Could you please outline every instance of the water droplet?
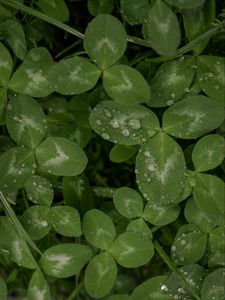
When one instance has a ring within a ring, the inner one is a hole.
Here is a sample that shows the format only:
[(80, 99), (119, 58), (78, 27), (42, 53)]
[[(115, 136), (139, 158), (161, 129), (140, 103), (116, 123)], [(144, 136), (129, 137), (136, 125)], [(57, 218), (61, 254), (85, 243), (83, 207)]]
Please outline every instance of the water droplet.
[(181, 240), (181, 244), (184, 245), (186, 244), (186, 241), (185, 240)]
[(164, 283), (161, 287), (161, 291), (166, 291), (167, 293), (168, 289), (168, 288)]
[(174, 244), (171, 248), (171, 251), (176, 251), (176, 246)]
[(109, 140), (110, 138), (110, 137), (107, 133), (103, 133), (102, 136), (104, 139)]
[(96, 119), (96, 123), (99, 127), (100, 126), (102, 125), (102, 121), (98, 119), (97, 121)]
[(175, 98), (176, 96), (175, 92), (174, 94), (173, 92), (171, 95), (172, 98)]
[(143, 193), (143, 195), (146, 199), (148, 197), (147, 193)]
[(8, 103), (7, 108), (8, 110), (12, 110), (12, 104)]
[(144, 154), (144, 156), (148, 157), (152, 156), (151, 155), (149, 151), (145, 151)]
[(130, 134), (129, 130), (126, 128), (125, 127), (122, 131), (123, 136), (128, 137)]
[(174, 104), (174, 101), (173, 100), (169, 100), (166, 102), (168, 106), (170, 106)]
[(190, 89), (188, 87), (184, 89), (185, 92), (190, 93)]
[(113, 118), (110, 122), (111, 127), (114, 128), (119, 128), (120, 125), (119, 124), (118, 120), (114, 119)]
[(112, 116), (109, 110), (105, 109), (104, 108), (104, 112), (106, 116), (110, 118)]
[(136, 130), (140, 129), (141, 125), (140, 121), (137, 119), (131, 119), (130, 121), (129, 119), (128, 125), (129, 127), (135, 130)]
[(184, 293), (184, 289), (182, 288), (178, 288), (178, 292), (182, 294)]
[(156, 169), (155, 165), (151, 164), (149, 164), (147, 168), (149, 171), (155, 171)]

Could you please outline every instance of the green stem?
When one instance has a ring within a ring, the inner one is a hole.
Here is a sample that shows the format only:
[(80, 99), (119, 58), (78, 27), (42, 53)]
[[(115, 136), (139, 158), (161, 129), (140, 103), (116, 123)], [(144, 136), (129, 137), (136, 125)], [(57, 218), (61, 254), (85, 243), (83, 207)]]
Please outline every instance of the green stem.
[(177, 276), (190, 292), (194, 298), (194, 299), (198, 300), (202, 300), (201, 299), (192, 288), (183, 276), (179, 271), (175, 265), (171, 260), (163, 249), (157, 241), (154, 242), (155, 248), (157, 252), (166, 264), (170, 269), (173, 273), (174, 272)]
[(78, 40), (72, 44), (64, 49), (55, 56), (56, 59), (63, 55), (64, 54), (68, 51), (76, 47), (81, 41), (82, 40)]
[(68, 300), (74, 300), (77, 295), (78, 295), (80, 291), (83, 287), (84, 285), (84, 281), (81, 281), (81, 282), (77, 284), (75, 288), (72, 292), (67, 299)]

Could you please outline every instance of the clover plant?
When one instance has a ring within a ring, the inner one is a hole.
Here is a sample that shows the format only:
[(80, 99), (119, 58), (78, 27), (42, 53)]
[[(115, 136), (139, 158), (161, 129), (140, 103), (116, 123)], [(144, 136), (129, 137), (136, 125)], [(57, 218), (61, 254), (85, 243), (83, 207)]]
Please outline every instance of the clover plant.
[(225, 200), (224, 174), (225, 170), (224, 110), (225, 100), (225, 14), (221, 1), (213, 0), (36, 0), (0, 0), (0, 299), (54, 300), (93, 299), (116, 300), (224, 300), (225, 264), (225, 234), (224, 230)]

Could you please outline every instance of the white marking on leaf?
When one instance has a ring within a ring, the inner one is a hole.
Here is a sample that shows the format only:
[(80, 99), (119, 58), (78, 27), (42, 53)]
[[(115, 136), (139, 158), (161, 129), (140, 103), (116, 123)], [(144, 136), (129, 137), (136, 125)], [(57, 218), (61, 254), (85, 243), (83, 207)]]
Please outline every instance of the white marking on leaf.
[(10, 67), (8, 61), (0, 60), (0, 68), (8, 69)]
[(50, 254), (46, 256), (46, 259), (51, 262), (54, 262), (54, 266), (52, 270), (52, 272), (56, 274), (56, 275), (61, 272), (61, 271), (65, 269), (65, 268), (69, 263), (71, 261), (72, 257), (67, 254)]
[(55, 143), (56, 153), (58, 155), (46, 161), (43, 165), (46, 167), (57, 166), (63, 164), (64, 162), (69, 160), (69, 157), (59, 145)]
[(37, 122), (33, 119), (32, 118), (25, 115), (21, 115), (19, 116), (15, 116), (11, 118), (18, 123), (17, 128), (17, 138), (20, 139), (22, 134), (23, 133), (25, 129), (29, 129), (31, 128), (36, 131), (42, 132), (42, 126), (40, 126), (38, 122)]
[(20, 241), (21, 240), (15, 240), (14, 242), (13, 240), (12, 247), (16, 255), (17, 260), (20, 261), (23, 259), (23, 255), (21, 246)]
[(93, 50), (97, 52), (98, 52), (102, 50), (103, 48), (107, 47), (110, 51), (114, 53), (118, 51), (117, 50), (114, 44), (111, 40), (106, 37), (105, 37), (101, 39), (97, 42), (95, 49)]
[(129, 78), (123, 70), (121, 72), (121, 79), (122, 83), (118, 85), (114, 86), (112, 86), (112, 90), (113, 89), (121, 93), (121, 92), (131, 90), (133, 86), (133, 85)]
[(31, 299), (36, 300), (44, 300), (45, 298), (46, 293), (46, 289), (43, 289), (43, 287), (41, 291), (38, 286), (33, 286), (31, 289), (31, 293), (33, 298)]

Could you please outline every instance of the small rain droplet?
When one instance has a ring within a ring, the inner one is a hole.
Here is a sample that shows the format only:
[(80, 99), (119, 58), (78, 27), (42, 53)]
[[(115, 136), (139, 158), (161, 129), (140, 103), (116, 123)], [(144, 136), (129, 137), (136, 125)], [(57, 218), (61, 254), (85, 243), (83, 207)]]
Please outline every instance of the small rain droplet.
[(118, 120), (114, 119), (113, 118), (110, 122), (111, 127), (114, 128), (119, 128), (120, 125), (119, 124)]
[(109, 140), (110, 138), (110, 137), (107, 133), (103, 133), (102, 136), (104, 139)]
[(126, 128), (125, 127), (122, 131), (123, 136), (128, 137), (130, 134), (129, 130)]
[(135, 130), (136, 130), (140, 129), (141, 125), (140, 121), (137, 119), (131, 119), (130, 121), (129, 119), (128, 125), (129, 127)]
[(102, 121), (100, 120), (96, 120), (96, 124), (99, 126), (103, 125), (102, 124)]

